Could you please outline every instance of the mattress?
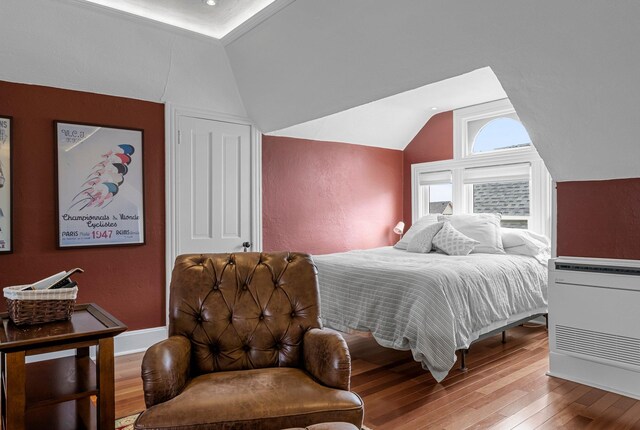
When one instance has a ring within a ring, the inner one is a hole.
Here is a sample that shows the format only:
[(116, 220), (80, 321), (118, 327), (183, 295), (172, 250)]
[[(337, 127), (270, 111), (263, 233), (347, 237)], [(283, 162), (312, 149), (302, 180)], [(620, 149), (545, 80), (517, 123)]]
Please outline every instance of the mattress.
[(320, 286), (321, 314), (324, 325), (344, 332), (367, 331), (383, 346), (401, 350), (411, 350), (414, 358), (430, 371), (438, 382), (444, 379), (456, 361), (455, 350), (466, 348), (481, 335), (512, 322), (534, 315), (547, 312), (547, 269), (543, 259), (519, 255), (473, 254), (466, 256), (450, 256), (438, 253), (420, 254), (387, 247), (314, 256)]

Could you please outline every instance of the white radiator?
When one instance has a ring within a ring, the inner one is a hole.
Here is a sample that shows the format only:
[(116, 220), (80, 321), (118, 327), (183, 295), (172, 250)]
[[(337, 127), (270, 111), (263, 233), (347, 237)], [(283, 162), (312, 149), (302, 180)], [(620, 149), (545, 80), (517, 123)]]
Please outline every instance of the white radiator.
[(549, 261), (549, 319), (550, 375), (640, 399), (640, 261), (575, 258), (559, 258)]

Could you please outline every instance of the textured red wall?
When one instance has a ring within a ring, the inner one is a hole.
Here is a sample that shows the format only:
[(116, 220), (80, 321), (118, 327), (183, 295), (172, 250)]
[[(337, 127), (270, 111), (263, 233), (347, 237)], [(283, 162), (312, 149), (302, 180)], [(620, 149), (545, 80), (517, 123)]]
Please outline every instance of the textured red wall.
[(263, 159), (263, 246), (266, 251), (291, 250), (319, 254), (390, 245), (399, 238), (391, 230), (402, 217), (402, 151), (377, 148), (358, 145), (269, 136), (264, 136), (262, 145)]
[(404, 222), (406, 223), (405, 232), (411, 224), (411, 165), (417, 163), (445, 160), (453, 158), (453, 111), (448, 111), (432, 116), (405, 149), (403, 153), (404, 164), (403, 205)]
[(593, 257), (640, 260), (640, 178), (599, 181), (565, 182), (557, 183), (557, 250), (559, 256)]
[[(0, 114), (13, 117), (13, 223), (14, 253), (0, 255), (0, 287), (31, 282), (60, 271), (78, 267), (85, 269), (85, 273), (73, 278), (79, 283), (78, 303), (95, 302), (119, 318), (133, 330), (164, 325), (165, 270), (164, 259), (165, 230), (164, 213), (164, 106), (160, 104), (109, 96), (44, 87), (0, 82)], [(144, 129), (144, 165), (146, 245), (125, 247), (71, 249), (56, 250), (56, 196), (54, 120), (91, 123)], [(0, 300), (4, 309), (4, 300)]]

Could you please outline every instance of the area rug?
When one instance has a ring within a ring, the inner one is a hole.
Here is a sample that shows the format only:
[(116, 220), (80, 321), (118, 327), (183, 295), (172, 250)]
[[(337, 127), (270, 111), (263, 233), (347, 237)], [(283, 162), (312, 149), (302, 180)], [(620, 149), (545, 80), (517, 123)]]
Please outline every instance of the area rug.
[[(133, 430), (133, 425), (135, 421), (136, 418), (138, 417), (139, 413), (138, 414), (134, 414), (123, 418), (117, 419), (115, 425), (115, 430)], [(371, 429), (363, 425), (362, 430), (371, 430)]]
[(115, 430), (133, 430), (133, 425), (135, 421), (136, 418), (138, 417), (139, 413), (137, 413), (132, 415), (117, 419), (116, 418), (115, 426)]

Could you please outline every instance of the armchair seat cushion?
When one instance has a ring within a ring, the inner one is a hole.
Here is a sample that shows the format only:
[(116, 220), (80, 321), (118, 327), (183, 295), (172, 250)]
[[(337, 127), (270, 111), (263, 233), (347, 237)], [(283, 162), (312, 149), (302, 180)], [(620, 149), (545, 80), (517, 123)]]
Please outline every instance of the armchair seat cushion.
[(359, 396), (351, 392), (322, 386), (303, 370), (295, 368), (264, 368), (238, 371), (217, 372), (201, 375), (189, 381), (183, 391), (172, 399), (151, 407), (141, 414), (134, 425), (136, 430), (174, 429), (187, 430), (227, 430), (256, 429), (273, 430), (293, 427), (303, 427), (317, 423), (336, 421), (352, 423), (358, 426), (362, 423), (363, 411), (363, 403)]

